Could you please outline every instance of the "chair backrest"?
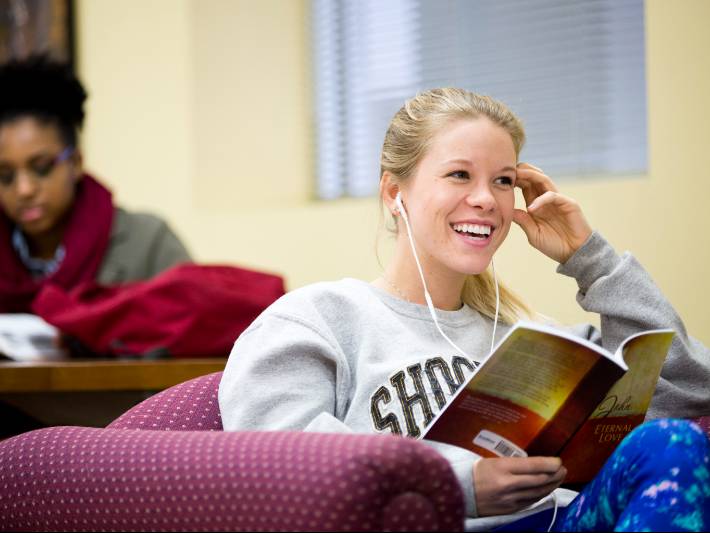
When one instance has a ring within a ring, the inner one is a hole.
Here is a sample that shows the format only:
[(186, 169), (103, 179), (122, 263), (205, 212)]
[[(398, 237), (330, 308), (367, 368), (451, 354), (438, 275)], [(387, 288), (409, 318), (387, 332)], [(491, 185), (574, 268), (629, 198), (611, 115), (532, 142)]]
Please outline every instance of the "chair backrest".
[(126, 412), (111, 423), (106, 427), (114, 429), (133, 429), (187, 431), (204, 430), (219, 431), (223, 430), (217, 397), (218, 388), (223, 372), (216, 372), (187, 381), (169, 388), (145, 400)]

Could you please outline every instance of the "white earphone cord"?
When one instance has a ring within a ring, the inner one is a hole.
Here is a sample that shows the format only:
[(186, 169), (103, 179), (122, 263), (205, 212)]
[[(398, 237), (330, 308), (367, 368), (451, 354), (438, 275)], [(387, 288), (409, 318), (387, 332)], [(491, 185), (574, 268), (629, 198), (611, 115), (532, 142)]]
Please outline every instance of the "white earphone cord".
[[(424, 289), (424, 295), (427, 306), (437, 329), (443, 338), (462, 355), (470, 359), (470, 357), (461, 349), (444, 333), (439, 324), (431, 297), (429, 293), (414, 242), (406, 211), (401, 200), (399, 192), (396, 198), (396, 202), (405, 224), (410, 244), (415, 261)], [(496, 311), (491, 342), (491, 352), (495, 342), (495, 335), (498, 318), (499, 304), (499, 293), (494, 264), (493, 271), (496, 294)]]
[(547, 530), (549, 532), (551, 531), (555, 523), (558, 511), (558, 501), (556, 496), (554, 492), (552, 494), (552, 498), (554, 505), (554, 507), (552, 519), (550, 524)]
[[(448, 343), (460, 353), (466, 357), (470, 357), (462, 350), (444, 333), (439, 325), (436, 315), (434, 306), (430, 296), (416, 250), (407, 215), (398, 192), (396, 202), (404, 220), (408, 235), (409, 241), (416, 264), (424, 289), (424, 294), (428, 309), (439, 332)], [(499, 312), (499, 306), (500, 302), (498, 285), (494, 262), (492, 259), (491, 263), (494, 281), (496, 296), (496, 305), (493, 332), (491, 340), (491, 353), (495, 343), (495, 336)], [(554, 507), (552, 519), (547, 531), (550, 532), (554, 525), (558, 512), (558, 501), (553, 491), (552, 498)]]

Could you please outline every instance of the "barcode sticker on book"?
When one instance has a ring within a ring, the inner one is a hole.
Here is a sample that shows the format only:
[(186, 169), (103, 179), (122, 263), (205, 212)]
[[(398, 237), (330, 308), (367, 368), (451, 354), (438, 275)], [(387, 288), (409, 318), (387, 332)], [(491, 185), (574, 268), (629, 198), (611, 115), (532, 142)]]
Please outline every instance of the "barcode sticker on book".
[(481, 430), (476, 436), (473, 441), (473, 444), (480, 447), (488, 450), (501, 457), (527, 457), (527, 453), (513, 443), (501, 436), (488, 430)]

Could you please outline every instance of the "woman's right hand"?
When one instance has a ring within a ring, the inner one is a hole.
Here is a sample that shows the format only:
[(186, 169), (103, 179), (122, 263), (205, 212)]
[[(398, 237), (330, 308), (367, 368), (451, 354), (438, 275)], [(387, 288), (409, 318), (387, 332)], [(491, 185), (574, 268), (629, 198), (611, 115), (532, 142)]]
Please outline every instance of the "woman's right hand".
[(547, 495), (561, 485), (568, 472), (558, 457), (527, 457), (505, 458), (482, 458), (474, 464), (474, 487), (478, 516), (488, 516), (514, 513), (531, 505)]

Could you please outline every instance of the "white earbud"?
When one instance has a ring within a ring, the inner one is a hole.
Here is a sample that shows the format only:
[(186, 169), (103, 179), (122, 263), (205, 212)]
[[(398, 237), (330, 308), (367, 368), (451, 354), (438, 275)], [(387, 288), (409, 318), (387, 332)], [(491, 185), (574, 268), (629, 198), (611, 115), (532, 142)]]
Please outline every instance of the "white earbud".
[(397, 211), (401, 213), (403, 217), (407, 216), (405, 211), (401, 197), (401, 193), (399, 190), (395, 198), (395, 204), (397, 207)]
[[(398, 191), (395, 198), (395, 203), (405, 223), (410, 245), (423, 286), (425, 300), (430, 313), (437, 329), (444, 339), (461, 354), (470, 359), (472, 359), (452, 341), (449, 338), (443, 331), (439, 325), (434, 306), (430, 295), (428, 291), (422, 268), (419, 260), (409, 222), (407, 213), (402, 200), (400, 191)], [(498, 318), (499, 308), (499, 290), (493, 261), (491, 261), (492, 265), (496, 295), (496, 308), (495, 317), (491, 342), (491, 352), (495, 343), (495, 336)]]

